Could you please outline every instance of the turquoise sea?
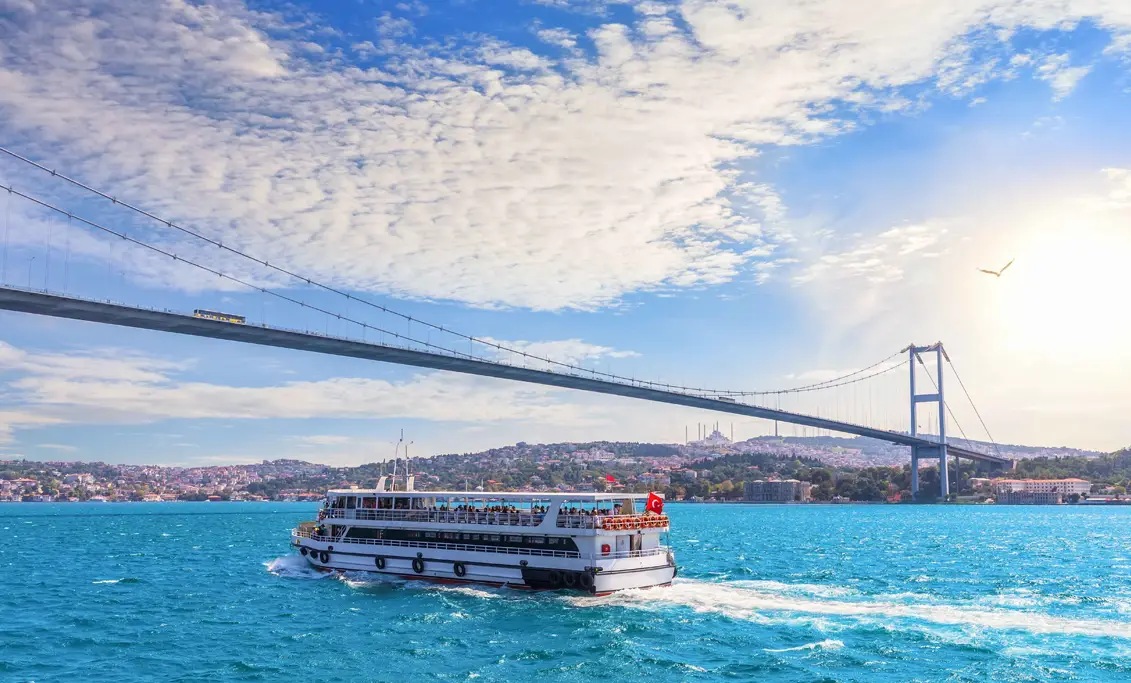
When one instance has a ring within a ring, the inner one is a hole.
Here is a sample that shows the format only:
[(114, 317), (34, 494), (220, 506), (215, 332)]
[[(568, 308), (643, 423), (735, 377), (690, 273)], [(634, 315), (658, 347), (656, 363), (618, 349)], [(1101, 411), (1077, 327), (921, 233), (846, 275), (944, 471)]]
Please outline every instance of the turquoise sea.
[(807, 506), (669, 505), (680, 575), (674, 586), (601, 598), (375, 580), (368, 576), (328, 577), (308, 571), (288, 547), (288, 529), (315, 513), (313, 505), (260, 503), (168, 503), (160, 504), (1, 504), (3, 599), (0, 603), (0, 680), (5, 681), (449, 681), (963, 681), (1131, 681), (1131, 510), (1065, 507)]

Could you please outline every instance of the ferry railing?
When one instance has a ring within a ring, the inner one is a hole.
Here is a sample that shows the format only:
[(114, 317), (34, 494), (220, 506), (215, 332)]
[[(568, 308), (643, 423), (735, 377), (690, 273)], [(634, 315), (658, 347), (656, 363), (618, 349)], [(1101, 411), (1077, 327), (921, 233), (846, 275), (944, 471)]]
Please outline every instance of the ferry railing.
[(659, 555), (664, 555), (670, 552), (669, 546), (657, 546), (659, 547), (649, 549), (604, 553), (596, 555), (596, 559), (623, 559), (649, 557)]
[(397, 521), (454, 524), (476, 524), (510, 526), (540, 526), (545, 516), (541, 513), (522, 513), (434, 510), (412, 510), (362, 509), (343, 509), (331, 508), (323, 511), (323, 518), (371, 521)]

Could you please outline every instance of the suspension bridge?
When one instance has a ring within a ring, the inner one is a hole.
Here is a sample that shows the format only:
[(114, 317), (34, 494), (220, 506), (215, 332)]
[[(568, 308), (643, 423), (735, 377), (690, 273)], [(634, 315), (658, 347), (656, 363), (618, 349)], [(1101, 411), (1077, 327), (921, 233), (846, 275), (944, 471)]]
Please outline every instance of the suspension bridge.
[[(173, 251), (174, 247), (141, 231), (128, 232), (68, 211), (28, 190), (0, 182), (8, 197), (7, 213), (15, 199), (44, 214), (66, 217), (68, 229), (76, 225), (89, 232), (209, 275), (275, 300), (357, 327), (363, 338), (269, 325), (265, 321), (236, 323), (199, 317), (191, 312), (148, 307), (49, 289), (51, 241), (47, 242), (43, 288), (31, 286), (35, 254), (29, 257), (27, 287), (7, 281), (9, 224), (5, 222), (3, 280), (0, 286), (0, 309), (18, 312), (347, 357), (489, 377), (696, 408), (881, 440), (910, 448), (912, 492), (919, 493), (919, 461), (927, 459), (938, 461), (941, 497), (949, 495), (948, 457), (967, 459), (994, 469), (1012, 467), (1010, 459), (975, 448), (960, 427), (961, 440), (947, 433), (948, 422), (958, 423), (944, 392), (944, 369), (949, 367), (986, 432), (985, 422), (941, 343), (909, 346), (870, 366), (807, 385), (771, 391), (715, 389), (639, 379), (540, 355), (487, 338), (476, 337), (409, 316), (364, 298), (284, 268), (137, 207), (1, 147), (1, 154), (43, 172), (50, 181), (60, 182), (155, 223), (157, 227), (291, 281), (291, 287), (262, 285), (246, 275), (236, 275), (209, 264), (202, 248)], [(833, 392), (881, 378), (891, 378), (905, 364), (908, 374), (905, 392), (908, 429), (896, 429), (867, 424), (871, 410), (855, 421), (822, 416), (819, 405), (811, 411), (781, 409), (782, 398)], [(405, 334), (365, 320), (359, 309), (391, 316), (407, 323)], [(295, 287), (315, 291), (345, 303), (344, 311), (296, 294)], [(412, 324), (429, 331), (425, 340), (411, 334)], [(919, 377), (928, 379), (932, 391), (919, 393)], [(919, 430), (924, 413), (933, 432)], [(920, 404), (933, 404), (935, 409), (920, 414)], [(27, 242), (20, 245), (20, 258), (28, 256)], [(68, 241), (64, 267), (69, 267), (70, 245)], [(934, 375), (924, 357), (934, 360)]]

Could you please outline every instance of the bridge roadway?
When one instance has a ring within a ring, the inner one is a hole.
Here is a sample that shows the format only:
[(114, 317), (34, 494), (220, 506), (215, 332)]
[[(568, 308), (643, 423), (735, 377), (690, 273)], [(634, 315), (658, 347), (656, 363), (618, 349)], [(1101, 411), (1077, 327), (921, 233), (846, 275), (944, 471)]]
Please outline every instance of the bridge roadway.
[[(766, 419), (873, 438), (902, 445), (926, 447), (937, 446), (936, 442), (906, 434), (708, 397), (658, 389), (637, 383), (625, 384), (564, 373), (519, 367), (503, 363), (289, 330), (264, 325), (236, 324), (204, 319), (180, 313), (135, 307), (0, 285), (0, 309), (41, 315), (240, 342), (436, 369), (620, 396)], [(948, 445), (948, 454), (1004, 467), (1013, 465), (1008, 459)]]

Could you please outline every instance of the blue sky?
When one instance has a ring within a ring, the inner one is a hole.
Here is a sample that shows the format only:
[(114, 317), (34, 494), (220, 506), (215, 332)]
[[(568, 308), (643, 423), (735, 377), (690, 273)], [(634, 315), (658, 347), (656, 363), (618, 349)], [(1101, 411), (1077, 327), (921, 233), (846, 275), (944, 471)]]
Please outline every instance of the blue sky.
[[(1131, 7), (1124, 2), (909, 1), (893, 8), (826, 0), (797, 9), (793, 3), (633, 2), (354, 2), (349, 4), (9, 1), (0, 23), (0, 144), (206, 235), (419, 319), (620, 374), (734, 389), (777, 389), (863, 367), (912, 342), (944, 341), (998, 441), (1111, 449), (1127, 445), (1131, 351), (1105, 345), (1130, 333), (1122, 265), (1131, 251)], [(676, 441), (700, 422), (733, 423), (729, 416), (300, 353), (0, 313), (0, 456), (168, 463), (243, 462), (278, 456), (351, 464), (388, 457), (402, 427), (418, 455), (472, 450), (519, 441), (618, 439)], [(0, 191), (4, 282), (180, 310), (211, 307), (277, 325), (359, 335), (351, 328), (148, 254)], [(0, 159), (0, 179), (26, 193), (281, 293), (408, 334), (404, 321), (304, 288), (6, 159)], [(782, 405), (901, 428), (906, 376), (892, 372), (864, 397), (859, 389)], [(970, 408), (954, 400), (955, 413), (972, 437), (982, 437)], [(773, 431), (756, 420), (732, 420), (739, 438)], [(1008, 278), (976, 273), (1014, 259)]]

